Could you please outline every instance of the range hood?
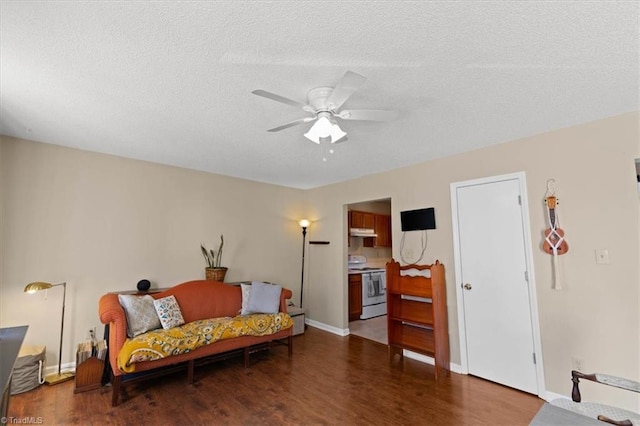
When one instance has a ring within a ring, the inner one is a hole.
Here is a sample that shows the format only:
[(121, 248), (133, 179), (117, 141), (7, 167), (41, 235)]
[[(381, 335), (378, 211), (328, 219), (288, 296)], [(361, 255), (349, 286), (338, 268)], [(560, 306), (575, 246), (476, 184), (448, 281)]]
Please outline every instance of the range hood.
[(376, 234), (374, 229), (360, 228), (350, 228), (350, 233), (349, 231), (350, 236), (355, 237), (377, 237), (377, 234)]

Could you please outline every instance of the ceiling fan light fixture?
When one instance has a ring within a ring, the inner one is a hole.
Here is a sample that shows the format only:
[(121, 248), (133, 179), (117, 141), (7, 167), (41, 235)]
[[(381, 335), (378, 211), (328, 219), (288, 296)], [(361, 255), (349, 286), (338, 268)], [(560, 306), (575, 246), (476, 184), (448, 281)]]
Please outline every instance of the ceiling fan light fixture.
[(327, 141), (334, 143), (346, 136), (346, 133), (335, 123), (329, 119), (330, 113), (323, 113), (325, 112), (319, 114), (319, 118), (304, 136), (316, 144), (320, 144), (322, 142)]

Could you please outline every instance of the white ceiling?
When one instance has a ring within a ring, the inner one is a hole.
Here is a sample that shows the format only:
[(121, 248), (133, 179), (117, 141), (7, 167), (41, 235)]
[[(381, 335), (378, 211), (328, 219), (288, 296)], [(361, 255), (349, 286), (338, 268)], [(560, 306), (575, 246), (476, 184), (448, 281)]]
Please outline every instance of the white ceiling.
[[(298, 188), (312, 188), (639, 109), (639, 2), (635, 1), (266, 1), (122, 2), (100, 1), (0, 1), (0, 44), (1, 76), (0, 134)], [(348, 69), (368, 77), (366, 82), (343, 106), (349, 109), (397, 109), (401, 117), (390, 123), (341, 121), (349, 141), (336, 145), (334, 154), (302, 137), (311, 123), (270, 134), (265, 130), (305, 116), (301, 110), (250, 94), (253, 89), (263, 89), (304, 103), (310, 88), (335, 84)]]

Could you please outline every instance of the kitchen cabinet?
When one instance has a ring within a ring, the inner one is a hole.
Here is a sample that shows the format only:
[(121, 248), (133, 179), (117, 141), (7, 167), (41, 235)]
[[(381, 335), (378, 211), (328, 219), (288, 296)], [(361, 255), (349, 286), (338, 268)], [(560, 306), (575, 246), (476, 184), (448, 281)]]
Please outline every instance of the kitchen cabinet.
[[(402, 266), (393, 260), (387, 264), (387, 281), (388, 337), (390, 361), (393, 361), (396, 356), (403, 357), (403, 349), (433, 357), (435, 361), (435, 372), (436, 378), (449, 374), (450, 358), (445, 277), (444, 265), (437, 261), (432, 265), (412, 265)], [(401, 272), (411, 270), (415, 272), (430, 271), (430, 277), (419, 275), (405, 275)]]
[(372, 238), (365, 238), (363, 245), (366, 247), (392, 247), (391, 228), (391, 216), (389, 215), (374, 214), (374, 230), (377, 236), (378, 237)]
[(365, 212), (353, 210), (349, 212), (350, 223), (349, 227), (353, 228), (374, 229), (375, 224), (374, 221), (374, 214), (369, 212)]
[(374, 228), (377, 235), (375, 239), (375, 246), (380, 247), (391, 247), (391, 215), (374, 215)]
[(349, 321), (359, 320), (362, 313), (362, 274), (349, 274), (349, 288), (348, 292), (349, 306)]

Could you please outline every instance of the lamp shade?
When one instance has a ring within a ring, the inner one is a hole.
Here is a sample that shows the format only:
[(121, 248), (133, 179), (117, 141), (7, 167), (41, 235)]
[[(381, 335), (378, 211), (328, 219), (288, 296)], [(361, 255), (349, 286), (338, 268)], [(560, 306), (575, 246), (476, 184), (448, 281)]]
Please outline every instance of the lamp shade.
[(346, 136), (346, 133), (335, 123), (330, 120), (330, 113), (326, 112), (321, 112), (317, 121), (304, 136), (310, 140), (318, 144), (323, 140), (327, 140), (332, 143), (334, 143)]
[(24, 292), (31, 293), (31, 294), (41, 290), (48, 289), (54, 286), (52, 285), (54, 284), (43, 282), (34, 282), (30, 283), (25, 287)]
[(310, 221), (305, 219), (303, 219), (299, 221), (299, 225), (303, 228), (305, 228), (309, 226), (310, 225)]

